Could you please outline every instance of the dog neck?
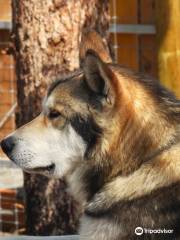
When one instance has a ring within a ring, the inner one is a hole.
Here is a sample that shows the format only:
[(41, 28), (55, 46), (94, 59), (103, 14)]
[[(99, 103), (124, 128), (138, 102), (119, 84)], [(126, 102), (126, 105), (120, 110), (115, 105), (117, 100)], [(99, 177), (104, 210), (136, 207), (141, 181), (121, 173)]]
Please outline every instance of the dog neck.
[[(84, 159), (82, 163), (81, 161), (76, 168), (67, 178), (69, 184), (69, 188), (71, 193), (77, 201), (81, 203), (84, 207), (91, 203), (103, 192), (103, 189), (107, 189), (107, 187), (115, 182), (114, 186), (118, 187), (117, 191), (120, 195), (120, 197), (129, 199), (129, 195), (136, 197), (140, 197), (143, 186), (145, 187), (144, 192), (148, 194), (151, 190), (146, 186), (143, 185), (144, 181), (144, 171), (147, 170), (147, 182), (149, 177), (150, 178), (148, 186), (153, 186), (152, 178), (156, 180), (154, 184), (159, 188), (164, 185), (164, 179), (167, 179), (169, 172), (178, 171), (173, 163), (173, 159), (169, 159), (169, 155), (174, 156), (178, 151), (174, 148), (178, 148), (180, 140), (179, 137), (179, 131), (177, 128), (176, 134), (171, 137), (167, 142), (158, 149), (148, 155), (146, 160), (141, 164), (142, 165), (130, 174), (123, 174), (120, 169), (113, 170), (113, 163), (115, 160), (111, 158), (101, 159), (104, 165), (100, 165), (100, 164), (96, 166), (91, 163), (96, 160), (88, 159)], [(164, 171), (165, 172), (159, 174), (165, 177), (160, 178), (157, 170), (156, 172), (156, 164), (158, 169), (159, 164), (163, 164), (165, 167)], [(132, 190), (133, 195), (129, 189), (129, 187), (134, 182), (139, 182), (138, 186), (134, 186)], [(177, 181), (177, 176), (173, 175), (169, 177), (175, 177), (172, 179), (172, 183)], [(97, 201), (95, 200), (95, 207), (97, 212)], [(120, 194), (120, 191), (122, 187), (122, 194)], [(102, 200), (106, 203), (105, 199)], [(116, 184), (117, 181), (120, 184)], [(109, 192), (111, 188), (110, 186), (109, 191)], [(151, 175), (149, 176), (149, 172)], [(108, 193), (106, 196), (108, 197)]]

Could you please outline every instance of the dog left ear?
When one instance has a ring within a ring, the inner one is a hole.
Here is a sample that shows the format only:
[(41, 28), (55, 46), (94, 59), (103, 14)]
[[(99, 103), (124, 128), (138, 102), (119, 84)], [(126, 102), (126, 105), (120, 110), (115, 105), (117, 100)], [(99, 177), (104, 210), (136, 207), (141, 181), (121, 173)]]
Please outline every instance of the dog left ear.
[(108, 64), (103, 62), (100, 58), (97, 53), (92, 50), (88, 50), (84, 61), (83, 68), (85, 76), (85, 79), (87, 84), (92, 91), (98, 95), (103, 97), (106, 98), (106, 99), (108, 103), (112, 103), (113, 101), (114, 91), (113, 82), (115, 79), (115, 77), (112, 71), (108, 65)]

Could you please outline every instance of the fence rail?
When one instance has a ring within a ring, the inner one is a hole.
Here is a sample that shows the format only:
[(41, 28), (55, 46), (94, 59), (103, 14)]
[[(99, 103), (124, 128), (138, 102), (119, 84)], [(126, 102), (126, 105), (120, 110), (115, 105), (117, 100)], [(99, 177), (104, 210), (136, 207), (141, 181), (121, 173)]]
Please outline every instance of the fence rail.
[[(17, 232), (18, 232), (22, 229), (24, 229), (24, 206), (22, 200), (18, 199), (17, 195), (18, 191), (13, 189), (0, 189), (0, 232), (7, 232), (12, 233), (16, 231)], [(4, 240), (4, 235), (3, 238)], [(1, 233), (0, 235), (1, 237)]]

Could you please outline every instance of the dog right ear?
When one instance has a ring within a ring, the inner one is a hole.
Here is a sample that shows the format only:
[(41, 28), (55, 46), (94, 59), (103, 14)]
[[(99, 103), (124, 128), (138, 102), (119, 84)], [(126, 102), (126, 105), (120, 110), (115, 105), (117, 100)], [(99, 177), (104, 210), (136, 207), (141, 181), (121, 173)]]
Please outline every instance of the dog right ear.
[(112, 57), (111, 59), (110, 51), (108, 47), (108, 45), (105, 39), (104, 39), (95, 31), (89, 31), (87, 32), (83, 32), (80, 47), (80, 62), (81, 64), (84, 62), (86, 54), (88, 50), (92, 50), (96, 52), (102, 60), (103, 62), (110, 63), (112, 62)]

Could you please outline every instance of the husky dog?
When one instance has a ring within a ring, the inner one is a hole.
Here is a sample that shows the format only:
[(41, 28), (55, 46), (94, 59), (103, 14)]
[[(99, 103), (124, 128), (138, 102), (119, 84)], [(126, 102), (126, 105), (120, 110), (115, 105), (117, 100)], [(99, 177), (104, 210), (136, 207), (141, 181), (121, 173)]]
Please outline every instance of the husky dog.
[(81, 221), (80, 232), (80, 239), (93, 240), (172, 239), (180, 239), (180, 102), (167, 90), (157, 82), (111, 62), (108, 51), (100, 37), (95, 38), (97, 34), (87, 34), (82, 53), (83, 57), (83, 63), (81, 69), (60, 78), (50, 86), (43, 104), (42, 113), (31, 122), (21, 127), (1, 142), (2, 148), (9, 158), (25, 171), (35, 173), (41, 173), (50, 177), (65, 177), (69, 183), (71, 191), (77, 200), (81, 201), (85, 208)]

